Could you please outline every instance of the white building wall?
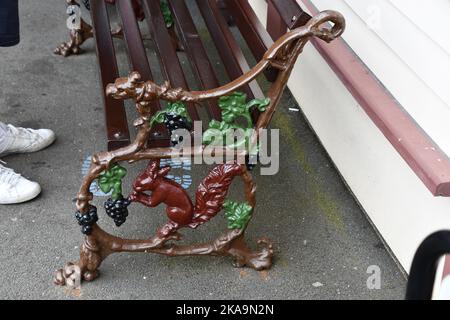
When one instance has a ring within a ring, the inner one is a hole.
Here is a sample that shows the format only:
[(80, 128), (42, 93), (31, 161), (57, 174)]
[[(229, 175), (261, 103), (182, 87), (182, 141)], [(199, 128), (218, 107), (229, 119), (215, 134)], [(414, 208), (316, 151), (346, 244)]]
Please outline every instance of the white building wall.
[[(290, 88), (315, 131), (340, 172), (370, 218), (405, 270), (409, 270), (414, 253), (421, 241), (432, 232), (443, 229), (450, 229), (450, 198), (435, 198), (390, 144), (312, 45), (308, 45), (291, 77)], [(332, 9), (340, 11), (346, 17), (348, 25), (344, 39), (395, 97), (443, 150), (450, 154), (450, 121), (449, 92), (440, 82), (450, 85), (450, 72), (444, 72), (449, 62), (448, 39), (442, 39), (445, 31), (436, 31), (424, 21), (415, 26), (410, 24), (419, 12), (412, 7), (419, 1), (401, 0), (312, 0), (319, 10)], [(374, 9), (373, 3), (383, 4), (380, 12), (383, 16), (382, 23), (389, 25), (375, 31), (369, 27)], [(431, 1), (426, 9), (448, 17), (449, 1)], [(265, 1), (249, 0), (262, 21), (266, 21), (267, 7)], [(401, 38), (404, 45), (415, 44), (418, 51), (414, 54), (395, 41)], [(421, 45), (415, 38), (419, 32), (421, 40)], [(438, 82), (430, 75), (436, 75)], [(425, 59), (431, 55), (432, 61)], [(420, 7), (425, 10), (423, 2)]]

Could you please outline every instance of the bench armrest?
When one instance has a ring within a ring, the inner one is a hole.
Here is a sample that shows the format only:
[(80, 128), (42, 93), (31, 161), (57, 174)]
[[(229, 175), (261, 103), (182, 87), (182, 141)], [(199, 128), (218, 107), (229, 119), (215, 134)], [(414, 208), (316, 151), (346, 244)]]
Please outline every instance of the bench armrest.
[[(345, 30), (345, 20), (341, 14), (335, 11), (322, 11), (315, 16), (304, 26), (293, 30), (287, 33), (278, 40), (273, 45), (266, 53), (261, 61), (249, 71), (233, 81), (223, 86), (214, 89), (203, 91), (187, 91), (181, 88), (172, 88), (169, 81), (160, 86), (151, 81), (144, 82), (138, 72), (133, 72), (127, 77), (117, 79), (114, 84), (109, 84), (106, 89), (107, 95), (119, 100), (134, 99), (138, 106), (138, 110), (143, 117), (148, 117), (150, 111), (148, 105), (154, 101), (160, 99), (172, 102), (199, 102), (205, 100), (217, 98), (227, 95), (237, 90), (252, 81), (270, 66), (281, 71), (276, 81), (273, 85), (283, 89), (288, 79), (294, 65), (305, 44), (312, 38), (316, 37), (328, 42), (330, 42), (339, 37)], [(328, 23), (334, 23), (330, 28)]]

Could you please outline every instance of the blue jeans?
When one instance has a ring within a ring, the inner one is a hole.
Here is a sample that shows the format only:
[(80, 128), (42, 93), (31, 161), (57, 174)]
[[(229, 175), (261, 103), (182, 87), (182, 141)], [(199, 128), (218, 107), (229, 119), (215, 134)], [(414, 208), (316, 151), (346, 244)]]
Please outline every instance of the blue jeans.
[(0, 0), (0, 47), (5, 47), (12, 46), (18, 44), (20, 40), (19, 29), (18, 0)]
[[(18, 1), (19, 0), (0, 0), (0, 47), (5, 47), (12, 46), (18, 44), (20, 40), (19, 31)], [(10, 142), (9, 131), (6, 124), (0, 122), (0, 154), (7, 148)]]

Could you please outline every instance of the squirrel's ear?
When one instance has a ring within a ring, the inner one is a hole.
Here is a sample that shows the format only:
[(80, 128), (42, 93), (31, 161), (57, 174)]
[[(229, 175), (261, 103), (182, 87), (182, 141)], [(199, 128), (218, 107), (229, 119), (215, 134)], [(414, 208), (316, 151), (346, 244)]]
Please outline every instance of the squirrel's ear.
[(166, 167), (160, 170), (159, 171), (157, 175), (161, 177), (167, 176), (166, 175), (170, 172), (171, 168), (170, 167)]
[(146, 171), (150, 173), (151, 173), (158, 170), (159, 168), (159, 161), (151, 161), (147, 167)]
[(130, 74), (128, 78), (130, 83), (133, 84), (137, 84), (141, 79), (141, 75), (137, 72), (134, 72), (130, 73)]

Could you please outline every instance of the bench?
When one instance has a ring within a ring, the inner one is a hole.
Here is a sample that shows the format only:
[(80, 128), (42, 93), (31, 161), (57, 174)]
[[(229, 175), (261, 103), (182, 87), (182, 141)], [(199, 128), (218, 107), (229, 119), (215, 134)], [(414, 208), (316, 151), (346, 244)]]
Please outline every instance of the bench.
[[(251, 134), (244, 141), (252, 146), (256, 145), (262, 129), (267, 129), (279, 103), (293, 67), (304, 47), (313, 37), (329, 42), (340, 36), (345, 28), (345, 20), (338, 12), (326, 11), (312, 17), (303, 12), (296, 1), (269, 0), (269, 29), (265, 29), (246, 0), (199, 0), (195, 1), (231, 82), (225, 84), (220, 82), (185, 0), (119, 0), (90, 0), (92, 26), (82, 19), (77, 28), (70, 31), (70, 40), (56, 48), (55, 53), (67, 56), (81, 52), (80, 46), (89, 38), (95, 38), (106, 121), (108, 150), (93, 155), (90, 171), (85, 178), (78, 193), (76, 218), (86, 236), (80, 251), (80, 261), (69, 263), (55, 274), (55, 284), (62, 285), (78, 280), (93, 281), (98, 275), (98, 269), (103, 260), (111, 254), (121, 252), (141, 252), (156, 253), (170, 256), (195, 255), (232, 256), (237, 267), (247, 266), (259, 270), (270, 268), (273, 254), (272, 243), (266, 238), (259, 240), (260, 250), (252, 251), (246, 244), (244, 234), (255, 208), (255, 187), (249, 167), (250, 148), (235, 148), (236, 144), (214, 147), (213, 155), (218, 156), (232, 153), (233, 159), (215, 167), (197, 188), (195, 205), (181, 186), (165, 177), (171, 167), (160, 168), (160, 160), (178, 156), (181, 150), (190, 157), (202, 155), (209, 147), (204, 134), (200, 145), (182, 144), (180, 140), (174, 141), (174, 125), (191, 130), (194, 137), (197, 133), (191, 124), (201, 120), (200, 112), (202, 107), (211, 121), (208, 128), (242, 128)], [(99, 227), (96, 207), (91, 204), (93, 197), (89, 187), (96, 180), (103, 192), (112, 192), (112, 197), (105, 202), (105, 211), (119, 227), (125, 222), (130, 203), (140, 203), (149, 207), (165, 204), (169, 222), (159, 229), (153, 238), (142, 240), (122, 239), (109, 234)], [(180, 230), (184, 228), (198, 228), (206, 223), (223, 210), (228, 222), (227, 231), (215, 240), (207, 244), (177, 245), (177, 241), (181, 239)], [(144, 41), (148, 38), (140, 31), (139, 20), (144, 20), (148, 26), (165, 82), (160, 86), (153, 81), (154, 68), (149, 62)], [(129, 197), (122, 195), (122, 181), (127, 171), (121, 164), (149, 161), (147, 168), (135, 181)], [(122, 38), (125, 44), (131, 72), (123, 78), (119, 74), (113, 41), (113, 37)], [(135, 102), (139, 117), (134, 123), (137, 131), (136, 138), (131, 142), (124, 102), (128, 98)], [(240, 203), (226, 199), (232, 181), (237, 177), (242, 178), (246, 202)], [(251, 68), (229, 22), (235, 23), (257, 63)], [(191, 91), (178, 55), (186, 54), (196, 81), (197, 91)], [(112, 30), (109, 19), (109, 6), (114, 6), (122, 23), (120, 29)], [(271, 84), (266, 97), (256, 79), (263, 74)], [(288, 19), (291, 31), (283, 30), (281, 37), (274, 42), (272, 36), (282, 32), (282, 19)], [(79, 4), (74, 0), (67, 0), (71, 14)], [(247, 121), (247, 127), (238, 125), (233, 121), (240, 116)]]

